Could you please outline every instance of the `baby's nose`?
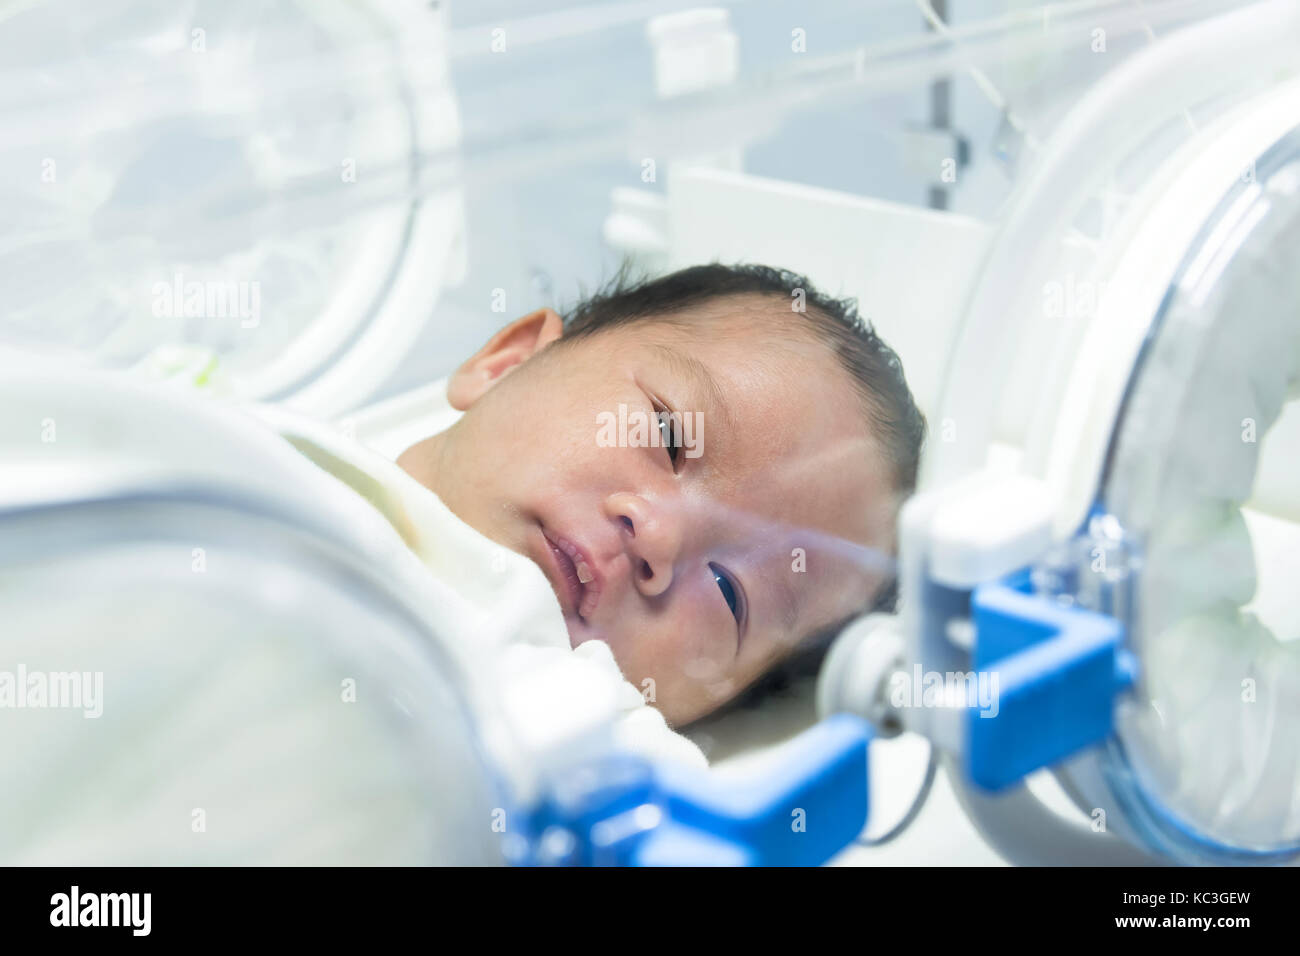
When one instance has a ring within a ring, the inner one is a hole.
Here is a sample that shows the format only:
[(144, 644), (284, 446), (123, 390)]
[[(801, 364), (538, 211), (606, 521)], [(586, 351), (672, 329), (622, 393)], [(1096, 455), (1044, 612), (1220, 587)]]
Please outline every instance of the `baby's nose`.
[(681, 545), (680, 521), (670, 508), (655, 505), (639, 495), (628, 493), (619, 493), (608, 496), (605, 503), (606, 515), (620, 522), (624, 547), (632, 566), (632, 579), (638, 590), (646, 596), (653, 597), (663, 593), (671, 584)]

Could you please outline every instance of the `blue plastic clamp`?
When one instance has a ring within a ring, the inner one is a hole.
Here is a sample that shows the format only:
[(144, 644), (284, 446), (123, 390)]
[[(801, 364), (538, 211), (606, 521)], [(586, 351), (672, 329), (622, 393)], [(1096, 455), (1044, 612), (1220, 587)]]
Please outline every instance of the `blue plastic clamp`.
[(869, 724), (854, 715), (842, 714), (826, 719), (789, 742), (761, 774), (736, 777), (670, 764), (653, 764), (639, 757), (619, 754), (574, 773), (530, 816), (531, 852), (518, 862), (650, 866), (819, 865), (853, 842), (865, 827), (868, 814), (868, 746), (871, 735)]
[(1080, 608), (1063, 606), (1049, 599), (1028, 593), (1024, 573), (1002, 582), (980, 586), (972, 593), (971, 614), (975, 635), (973, 662), (976, 679), (994, 691), (992, 707), (985, 700), (968, 708), (967, 773), (976, 784), (992, 792), (1007, 787), (1032, 772), (1061, 761), (1112, 735), (1116, 696), (1133, 684), (1137, 671), (1136, 658), (1123, 648), (1124, 628), (1115, 618)]

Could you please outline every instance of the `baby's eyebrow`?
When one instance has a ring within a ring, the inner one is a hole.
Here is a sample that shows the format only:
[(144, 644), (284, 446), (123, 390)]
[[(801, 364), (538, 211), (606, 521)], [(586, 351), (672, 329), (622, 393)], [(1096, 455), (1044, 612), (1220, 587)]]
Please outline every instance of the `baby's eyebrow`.
[(735, 419), (729, 404), (722, 390), (706, 365), (695, 357), (663, 344), (653, 346), (677, 371), (690, 380), (697, 390), (707, 394), (711, 403), (722, 419), (727, 432), (732, 434), (735, 430)]

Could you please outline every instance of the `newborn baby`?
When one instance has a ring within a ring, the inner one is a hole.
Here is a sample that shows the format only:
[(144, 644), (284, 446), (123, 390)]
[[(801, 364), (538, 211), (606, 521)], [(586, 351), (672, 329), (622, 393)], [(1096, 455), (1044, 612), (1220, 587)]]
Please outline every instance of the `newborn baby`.
[(763, 267), (708, 265), (600, 293), (563, 318), (544, 308), (510, 323), (453, 374), (446, 387), (449, 403), (464, 413), (453, 426), (406, 449), (397, 465), (437, 494), (453, 514), (486, 537), (536, 562), (558, 596), (572, 647), (595, 640), (607, 643), (625, 678), (678, 727), (720, 707), (816, 637), (875, 607), (891, 587), (897, 511), (915, 484), (925, 423), (908, 390), (898, 358), (846, 304), (818, 294), (803, 277)]

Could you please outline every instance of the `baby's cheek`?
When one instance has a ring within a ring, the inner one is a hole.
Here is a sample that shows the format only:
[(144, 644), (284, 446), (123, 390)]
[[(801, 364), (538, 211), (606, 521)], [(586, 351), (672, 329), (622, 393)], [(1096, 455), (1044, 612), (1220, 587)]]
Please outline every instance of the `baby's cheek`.
[(728, 634), (720, 634), (713, 619), (717, 615), (701, 614), (695, 616), (687, 627), (683, 627), (678, 634), (674, 654), (674, 663), (684, 687), (688, 687), (694, 695), (700, 695), (712, 701), (721, 701), (731, 696), (735, 678), (734, 638)]
[(645, 694), (654, 694), (656, 703), (668, 698), (692, 697), (701, 692), (703, 686), (718, 679), (719, 663), (703, 651), (698, 624), (693, 627), (682, 621), (662, 617), (633, 626), (631, 633), (623, 633), (612, 648), (626, 679)]

